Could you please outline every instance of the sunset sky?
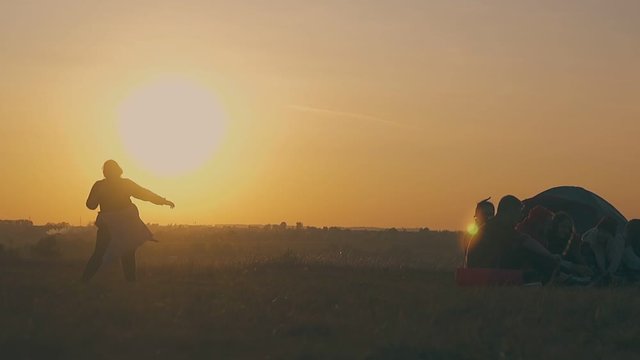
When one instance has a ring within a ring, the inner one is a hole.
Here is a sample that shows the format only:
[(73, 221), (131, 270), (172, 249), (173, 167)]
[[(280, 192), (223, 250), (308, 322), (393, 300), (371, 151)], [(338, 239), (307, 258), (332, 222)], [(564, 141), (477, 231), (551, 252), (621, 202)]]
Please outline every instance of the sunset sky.
[[(640, 1), (457, 1), (453, 0), (217, 1), (3, 1), (0, 6), (0, 219), (31, 218), (35, 223), (55, 222), (88, 223), (96, 214), (83, 206), (92, 183), (102, 177), (101, 164), (112, 157), (124, 167), (125, 176), (177, 203), (174, 210), (137, 202), (146, 222), (194, 224), (303, 222), (308, 225), (427, 227), (435, 229), (459, 229), (469, 222), (476, 201), (509, 193), (525, 198), (555, 185), (578, 185), (591, 189), (612, 202), (629, 218), (640, 217)], [(193, 118), (215, 116), (211, 131), (196, 131), (191, 138), (164, 139)], [(154, 110), (139, 99), (165, 86), (169, 90), (147, 101), (162, 105), (156, 116), (137, 116)], [(121, 125), (131, 117), (143, 121), (141, 134)], [(137, 151), (151, 151), (158, 157), (141, 161)], [(164, 108), (178, 109), (186, 103), (190, 109), (175, 115)], [(196, 143), (204, 149), (199, 153), (184, 153)], [(204, 109), (189, 103), (203, 97)]]

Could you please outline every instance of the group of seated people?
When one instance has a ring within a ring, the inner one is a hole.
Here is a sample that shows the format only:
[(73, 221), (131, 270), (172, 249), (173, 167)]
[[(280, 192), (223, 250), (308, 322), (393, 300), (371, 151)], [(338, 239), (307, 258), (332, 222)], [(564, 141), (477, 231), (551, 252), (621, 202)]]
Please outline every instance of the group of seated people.
[(604, 285), (626, 281), (637, 282), (640, 278), (640, 221), (636, 219), (627, 222), (622, 232), (622, 225), (612, 218), (604, 217), (591, 229), (582, 234), (576, 234), (573, 218), (565, 212), (553, 212), (541, 206), (534, 207), (523, 220), (523, 203), (513, 195), (507, 195), (500, 200), (497, 211), (488, 199), (477, 204), (475, 217), (478, 231), (470, 240), (465, 254), (465, 267), (470, 268), (517, 269), (523, 271), (526, 282), (557, 283), (579, 285)]

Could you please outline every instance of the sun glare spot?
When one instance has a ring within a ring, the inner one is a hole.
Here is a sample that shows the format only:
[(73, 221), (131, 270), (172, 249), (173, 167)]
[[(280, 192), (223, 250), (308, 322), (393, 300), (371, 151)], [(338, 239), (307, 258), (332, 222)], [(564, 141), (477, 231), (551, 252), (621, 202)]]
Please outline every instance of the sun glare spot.
[(477, 234), (479, 230), (479, 228), (475, 223), (473, 224), (468, 225), (467, 230), (468, 234), (472, 235), (473, 236)]
[(204, 87), (193, 82), (179, 79), (156, 81), (134, 91), (119, 107), (119, 133), (126, 151), (143, 167), (159, 175), (177, 175), (194, 170), (202, 166), (210, 159), (217, 148), (221, 139), (225, 117), (221, 108), (212, 93)]

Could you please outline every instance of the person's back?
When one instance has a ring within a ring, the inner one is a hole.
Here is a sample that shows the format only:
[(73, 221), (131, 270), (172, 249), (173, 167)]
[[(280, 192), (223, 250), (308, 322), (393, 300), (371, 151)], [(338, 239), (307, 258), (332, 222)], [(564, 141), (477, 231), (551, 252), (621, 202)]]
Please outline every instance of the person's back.
[(468, 245), (467, 252), (467, 258), (466, 267), (471, 268), (496, 268), (496, 253), (497, 251), (496, 242), (491, 240), (495, 237), (491, 236), (495, 231), (495, 218), (492, 218), (479, 229), (477, 234), (473, 237)]
[(111, 177), (97, 181), (92, 188), (86, 203), (88, 208), (94, 209), (100, 206), (100, 211), (107, 212), (121, 210), (126, 208), (132, 206), (131, 196), (142, 200), (149, 201), (155, 204), (161, 205), (167, 203), (164, 198), (140, 186), (130, 179), (117, 177), (111, 178)]
[(466, 236), (465, 243), (464, 266), (467, 266), (468, 262), (468, 252), (473, 241), (477, 237), (478, 233), (486, 223), (488, 220), (492, 219), (495, 215), (495, 208), (489, 197), (477, 203), (475, 211), (474, 219), (474, 223), (469, 231), (470, 238)]
[(95, 183), (92, 189), (87, 204), (96, 204), (100, 206), (100, 210), (105, 212), (120, 210), (129, 207), (132, 203), (130, 198), (131, 196), (132, 181), (124, 178), (102, 179)]
[(498, 216), (491, 219), (480, 229), (478, 233), (472, 240), (469, 246), (467, 261), (467, 267), (474, 268), (498, 268), (502, 267), (505, 256), (515, 244), (520, 234), (516, 231), (511, 223)]

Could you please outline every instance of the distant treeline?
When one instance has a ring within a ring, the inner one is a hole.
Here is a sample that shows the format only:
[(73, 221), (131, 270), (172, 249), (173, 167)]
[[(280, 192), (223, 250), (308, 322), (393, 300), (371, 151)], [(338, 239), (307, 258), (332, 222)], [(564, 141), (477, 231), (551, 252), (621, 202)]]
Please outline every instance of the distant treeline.
[[(298, 225), (290, 227), (283, 223), (274, 225), (253, 225), (249, 226), (227, 225), (167, 225), (147, 224), (159, 242), (145, 245), (141, 252), (141, 261), (157, 264), (179, 262), (198, 264), (225, 264), (252, 261), (269, 261), (282, 258), (321, 263), (341, 264), (351, 266), (409, 266), (413, 267), (453, 269), (462, 261), (461, 252), (464, 237), (462, 233), (449, 231), (432, 231), (428, 229), (387, 229), (320, 227)], [(96, 226), (72, 226), (62, 223), (37, 226), (18, 222), (4, 223), (0, 227), (0, 256), (17, 258), (64, 259), (72, 261), (85, 261), (95, 246)]]
[(392, 228), (386, 229), (372, 229), (360, 228), (356, 229), (337, 227), (287, 226), (283, 223), (278, 225), (246, 226), (227, 225), (209, 226), (187, 225), (165, 225), (149, 224), (150, 228), (158, 239), (176, 239), (181, 238), (194, 239), (244, 240), (268, 240), (275, 239), (308, 241), (309, 240), (365, 240), (369, 239), (406, 240), (410, 239), (452, 242), (458, 242), (462, 237), (464, 233), (451, 231), (433, 231), (426, 228), (409, 230)]
[[(209, 239), (213, 238), (231, 240), (255, 239), (253, 240), (278, 238), (283, 239), (314, 240), (325, 239), (391, 239), (454, 240), (458, 240), (463, 234), (459, 232), (449, 231), (435, 231), (425, 228), (400, 229), (396, 228), (363, 228), (325, 227), (305, 226), (299, 222), (292, 227), (283, 222), (279, 224), (255, 225), (170, 225), (147, 224), (157, 238), (186, 239)], [(58, 223), (48, 223), (44, 225), (35, 225), (29, 220), (0, 220), (0, 243), (8, 244), (13, 243), (33, 242), (45, 236), (59, 235), (68, 238), (81, 238), (91, 240), (95, 233), (95, 226), (73, 226), (66, 222)]]

